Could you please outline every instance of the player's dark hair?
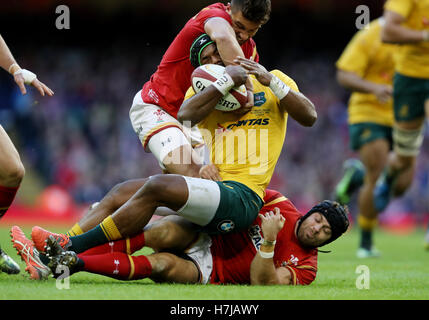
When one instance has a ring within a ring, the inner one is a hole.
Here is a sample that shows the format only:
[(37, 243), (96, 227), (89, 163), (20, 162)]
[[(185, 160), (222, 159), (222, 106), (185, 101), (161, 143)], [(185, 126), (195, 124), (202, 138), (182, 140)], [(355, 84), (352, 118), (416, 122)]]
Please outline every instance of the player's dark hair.
[(243, 17), (253, 22), (258, 22), (264, 24), (269, 20), (271, 12), (271, 0), (231, 0), (231, 9), (234, 11), (241, 10)]

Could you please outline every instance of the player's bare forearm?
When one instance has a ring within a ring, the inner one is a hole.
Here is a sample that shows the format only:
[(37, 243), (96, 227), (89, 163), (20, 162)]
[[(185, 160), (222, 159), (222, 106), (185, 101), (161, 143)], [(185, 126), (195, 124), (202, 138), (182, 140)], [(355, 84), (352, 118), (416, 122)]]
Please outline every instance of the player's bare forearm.
[(411, 29), (404, 26), (402, 24), (405, 20), (405, 18), (398, 14), (394, 12), (390, 11), (384, 11), (385, 24), (382, 29), (381, 38), (383, 42), (388, 43), (404, 44), (405, 43), (417, 43), (423, 41), (428, 41), (429, 39), (425, 39), (424, 31)]
[(9, 49), (1, 35), (0, 36), (0, 65), (5, 71), (9, 72), (9, 67), (15, 63), (17, 63), (16, 62), (11, 53)]
[(313, 126), (317, 119), (317, 113), (314, 104), (306, 97), (302, 94), (296, 91), (290, 90), (288, 94), (280, 101), (280, 107), (285, 111), (295, 120), (299, 123), (304, 126), (309, 127)]
[(177, 119), (181, 122), (187, 121), (191, 121), (191, 127), (197, 124), (208, 116), (213, 110), (218, 102), (222, 97), (222, 93), (213, 86), (211, 85), (206, 88), (202, 91), (190, 98), (184, 101), (177, 115)]
[(381, 84), (370, 81), (364, 79), (354, 72), (350, 72), (338, 69), (337, 72), (337, 79), (338, 83), (344, 87), (349, 89), (352, 91), (372, 94), (375, 95), (380, 102), (385, 103), (391, 99), (393, 91), (392, 85), (386, 84)]
[(257, 253), (254, 258), (251, 264), (250, 271), (250, 277), (252, 285), (275, 285), (280, 284), (273, 261), (273, 259), (269, 259), (263, 258)]
[(287, 268), (282, 267), (276, 268), (272, 259), (263, 258), (257, 253), (254, 258), (251, 264), (250, 271), (250, 279), (252, 285), (288, 285), (292, 284), (292, 276), (290, 272)]
[(338, 69), (336, 74), (337, 82), (342, 86), (352, 91), (360, 92), (365, 93), (373, 93), (375, 83), (366, 80), (362, 78), (358, 75), (352, 72), (350, 72)]
[(234, 59), (238, 56), (244, 57), (244, 54), (236, 38), (235, 32), (230, 25), (225, 19), (219, 18), (213, 18), (208, 20), (204, 26), (206, 32), (212, 40), (216, 42), (217, 49), (225, 65), (234, 64)]

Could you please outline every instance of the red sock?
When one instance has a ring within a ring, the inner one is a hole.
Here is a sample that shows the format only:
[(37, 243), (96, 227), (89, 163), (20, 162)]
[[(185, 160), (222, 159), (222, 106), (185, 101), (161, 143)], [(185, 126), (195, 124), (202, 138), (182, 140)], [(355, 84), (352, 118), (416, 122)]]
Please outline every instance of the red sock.
[(6, 187), (0, 186), (0, 218), (6, 213), (12, 203), (19, 188), (19, 187), (20, 186), (11, 188), (12, 187)]
[(121, 239), (123, 240), (118, 240), (106, 243), (102, 245), (89, 249), (79, 255), (97, 255), (106, 253), (121, 252), (126, 253), (130, 255), (144, 247), (145, 241), (144, 232), (141, 233), (131, 238)]
[(152, 267), (147, 257), (142, 255), (140, 256), (130, 256), (124, 253), (117, 252), (98, 255), (83, 255), (79, 254), (78, 256), (84, 263), (83, 271), (85, 271), (102, 275), (121, 280), (136, 280), (145, 278), (151, 275)]

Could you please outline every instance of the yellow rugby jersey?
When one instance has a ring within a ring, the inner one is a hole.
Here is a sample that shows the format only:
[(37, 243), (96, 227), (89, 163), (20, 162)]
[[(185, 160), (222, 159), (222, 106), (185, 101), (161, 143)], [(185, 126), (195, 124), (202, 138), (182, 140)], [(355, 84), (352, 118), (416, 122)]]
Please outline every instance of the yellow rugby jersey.
[[(398, 47), (398, 56), (396, 68), (396, 71), (406, 76), (412, 77), (429, 79), (429, 42), (418, 42), (420, 43), (408, 44), (403, 44)], [(403, 24), (403, 26), (414, 30), (429, 30), (429, 0), (388, 0), (385, 4), (384, 9), (390, 11), (394, 12), (404, 17), (406, 20)]]
[[(380, 84), (392, 85), (392, 81), (394, 73), (394, 61), (393, 54), (396, 49), (395, 45), (381, 43), (381, 31), (383, 20), (377, 19), (370, 23), (368, 29), (363, 29), (356, 33), (343, 52), (336, 64), (336, 67), (341, 70), (355, 73), (365, 80)], [(374, 94), (358, 92), (353, 92), (350, 97), (348, 109), (348, 120), (349, 124), (353, 124), (365, 122), (370, 122), (388, 126), (392, 126), (394, 118), (393, 111), (393, 98), (385, 103), (380, 102)]]
[[(263, 200), (266, 188), (270, 181), (283, 146), (286, 133), (288, 114), (279, 109), (279, 100), (268, 87), (263, 86), (251, 75), (254, 87), (255, 105), (250, 112), (244, 115), (238, 115), (231, 112), (214, 111), (198, 124), (199, 128), (210, 153), (211, 162), (216, 165), (223, 180), (232, 180), (242, 183), (254, 191)], [(271, 73), (277, 76), (293, 90), (298, 91), (298, 87), (293, 80), (280, 71), (274, 69)], [(191, 86), (185, 97), (185, 100), (193, 96), (195, 93)]]

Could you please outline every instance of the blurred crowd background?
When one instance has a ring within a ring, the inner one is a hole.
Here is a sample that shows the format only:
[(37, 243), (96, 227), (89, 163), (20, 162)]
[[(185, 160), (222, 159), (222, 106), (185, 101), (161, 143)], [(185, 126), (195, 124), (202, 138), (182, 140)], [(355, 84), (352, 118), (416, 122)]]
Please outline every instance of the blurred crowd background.
[[(56, 93), (53, 98), (43, 98), (33, 89), (23, 97), (7, 72), (0, 73), (0, 122), (10, 135), (20, 153), (27, 170), (27, 174), (15, 202), (31, 205), (36, 203), (44, 191), (55, 186), (56, 190), (64, 190), (76, 204), (86, 204), (97, 201), (114, 185), (125, 180), (161, 173), (152, 155), (145, 153), (132, 129), (128, 115), (133, 97), (155, 70), (165, 50), (187, 20), (212, 1), (183, 0), (87, 1), (24, 0), (13, 3), (0, 2), (0, 31), (20, 65), (31, 70)], [(296, 81), (301, 91), (313, 101), (318, 111), (318, 121), (312, 129), (302, 128), (290, 118), (285, 146), (270, 186), (280, 191), (290, 198), (300, 210), (306, 210), (316, 202), (331, 197), (334, 188), (342, 174), (342, 164), (345, 159), (357, 156), (348, 147), (347, 104), (349, 93), (336, 83), (334, 65), (346, 44), (357, 30), (355, 24), (357, 18), (356, 7), (363, 4), (369, 7), (371, 20), (381, 16), (383, 1), (325, 0), (272, 0), (273, 12), (271, 19), (255, 37), (262, 64), (268, 69), (279, 68)], [(412, 188), (402, 199), (394, 201), (385, 214), (386, 219), (406, 216), (422, 223), (429, 211), (429, 130), (426, 130), (426, 139), (418, 160), (418, 170)], [(60, 3), (70, 8), (70, 30), (59, 30), (54, 26), (57, 15), (54, 10)], [(352, 201), (351, 212), (355, 214), (355, 205)]]

